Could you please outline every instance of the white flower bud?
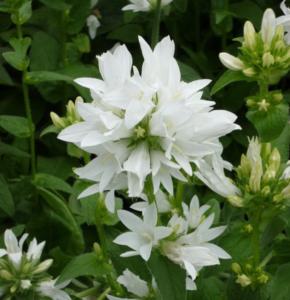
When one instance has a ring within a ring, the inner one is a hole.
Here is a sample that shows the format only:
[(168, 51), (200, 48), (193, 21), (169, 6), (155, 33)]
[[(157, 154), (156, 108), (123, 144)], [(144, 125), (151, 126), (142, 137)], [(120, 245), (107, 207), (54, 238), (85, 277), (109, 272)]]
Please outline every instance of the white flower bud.
[(30, 280), (21, 280), (20, 285), (22, 289), (29, 289), (31, 286), (32, 285)]
[(276, 21), (276, 19), (274, 11), (271, 9), (267, 9), (264, 13), (262, 21), (261, 30), (262, 39), (266, 45), (270, 45), (270, 44), (275, 33)]
[(231, 204), (236, 207), (241, 207), (245, 206), (243, 204), (243, 201), (244, 203), (243, 198), (240, 197), (235, 195), (231, 195), (233, 196), (230, 196), (227, 198), (230, 203)]
[(256, 73), (254, 69), (252, 68), (247, 68), (243, 70), (244, 75), (248, 76), (246, 77), (251, 77), (255, 75)]
[(52, 265), (53, 261), (53, 259), (48, 259), (42, 262), (36, 267), (32, 273), (34, 274), (38, 274), (44, 272)]
[(222, 64), (229, 69), (235, 71), (239, 71), (245, 68), (245, 66), (243, 62), (238, 58), (232, 55), (225, 52), (223, 52), (219, 54), (219, 58)]
[(255, 29), (253, 25), (250, 21), (246, 21), (244, 27), (244, 38), (245, 46), (253, 50), (255, 48), (256, 44), (256, 34)]

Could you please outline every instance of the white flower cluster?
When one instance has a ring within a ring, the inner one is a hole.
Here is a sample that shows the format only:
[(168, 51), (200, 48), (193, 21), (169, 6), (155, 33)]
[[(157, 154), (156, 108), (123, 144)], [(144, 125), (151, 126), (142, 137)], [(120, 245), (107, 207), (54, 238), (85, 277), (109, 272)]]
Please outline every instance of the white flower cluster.
[(181, 80), (181, 73), (177, 62), (174, 57), (175, 44), (168, 36), (159, 42), (153, 51), (141, 36), (139, 40), (144, 60), (140, 73), (134, 65), (132, 73), (132, 57), (126, 46), (120, 45), (98, 57), (100, 73), (103, 79), (87, 78), (76, 78), (77, 83), (90, 89), (93, 100), (91, 103), (76, 103), (76, 110), (83, 120), (66, 128), (60, 132), (58, 139), (73, 143), (82, 149), (97, 156), (84, 167), (76, 170), (81, 179), (94, 180), (95, 184), (88, 188), (81, 196), (87, 196), (98, 192), (111, 191), (109, 204), (113, 211), (112, 195), (113, 191), (122, 189), (127, 190), (130, 197), (140, 196), (144, 189), (145, 181), (151, 184), (152, 179), (154, 193), (157, 193), (162, 185), (168, 193), (173, 194), (173, 177), (181, 181), (186, 181), (185, 175), (192, 176), (193, 172), (192, 163), (198, 166), (207, 157), (218, 155), (222, 152), (222, 146), (219, 141), (220, 137), (240, 127), (234, 123), (236, 115), (224, 110), (213, 110), (214, 102), (203, 100), (201, 89), (208, 85), (211, 80), (198, 80), (187, 83)]
[(119, 220), (131, 231), (121, 234), (113, 241), (118, 244), (127, 246), (133, 250), (123, 253), (121, 256), (125, 257), (139, 255), (146, 261), (149, 259), (153, 248), (158, 248), (163, 255), (167, 256), (170, 260), (184, 268), (189, 276), (187, 285), (187, 289), (195, 287), (193, 283), (199, 270), (203, 267), (219, 264), (219, 259), (229, 259), (230, 257), (223, 249), (212, 243), (209, 242), (221, 235), (225, 231), (225, 226), (210, 228), (214, 220), (214, 213), (206, 217), (204, 214), (210, 208), (207, 204), (200, 207), (198, 197), (194, 196), (191, 201), (189, 206), (183, 203), (183, 215), (173, 214), (169, 221), (167, 226), (158, 226), (158, 216), (155, 204), (151, 204), (142, 210), (143, 219), (139, 218), (133, 213), (123, 210), (118, 210)]
[[(129, 4), (124, 7), (123, 8), (124, 11), (128, 10), (132, 10), (133, 12), (137, 12), (141, 11), (142, 12), (146, 12), (152, 10), (154, 10), (157, 4), (157, 0), (129, 0), (130, 2), (130, 4)], [(161, 0), (161, 7), (163, 7), (171, 3), (174, 0)]]
[(39, 295), (47, 297), (54, 300), (71, 300), (70, 296), (61, 289), (67, 284), (57, 285), (56, 283), (56, 279), (53, 279), (45, 273), (52, 264), (52, 259), (48, 259), (42, 262), (40, 260), (43, 249), (45, 245), (45, 241), (38, 244), (35, 238), (29, 244), (27, 252), (22, 251), (25, 242), (28, 237), (28, 234), (23, 234), (19, 241), (18, 241), (12, 230), (7, 229), (4, 234), (4, 241), (6, 248), (0, 249), (0, 296), (5, 296), (7, 293), (20, 295), (32, 290)]

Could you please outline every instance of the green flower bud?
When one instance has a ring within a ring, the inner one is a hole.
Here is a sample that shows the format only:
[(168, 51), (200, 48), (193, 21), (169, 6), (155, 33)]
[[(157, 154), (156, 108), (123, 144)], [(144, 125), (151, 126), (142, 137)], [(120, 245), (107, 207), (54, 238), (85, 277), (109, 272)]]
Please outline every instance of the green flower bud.
[(250, 224), (246, 224), (244, 227), (245, 232), (250, 233), (253, 231), (253, 226)]
[(234, 273), (239, 274), (242, 272), (241, 266), (237, 263), (235, 262), (233, 263), (232, 263), (231, 267)]
[(250, 21), (246, 21), (244, 25), (244, 45), (249, 48), (253, 50), (256, 46), (256, 34), (255, 29), (253, 25)]
[(281, 161), (281, 157), (279, 152), (277, 148), (274, 148), (269, 158), (269, 166), (274, 170), (277, 172), (279, 170)]
[(15, 278), (13, 276), (9, 271), (5, 270), (1, 270), (0, 273), (0, 278), (7, 280), (11, 280)]
[(250, 77), (254, 77), (252, 76), (256, 75), (256, 73), (254, 69), (252, 68), (245, 68), (247, 69), (243, 69), (243, 72), (245, 76)]
[(266, 197), (271, 193), (271, 189), (270, 186), (265, 186), (262, 190), (261, 192), (264, 197)]
[(48, 269), (49, 269), (53, 262), (53, 259), (48, 259), (42, 262), (33, 270), (32, 274), (38, 274), (44, 272)]
[(280, 92), (275, 92), (277, 93), (273, 93), (272, 97), (274, 101), (278, 103), (282, 101), (283, 99), (283, 94)]
[(269, 276), (264, 273), (260, 275), (257, 279), (259, 283), (264, 284), (268, 282), (269, 278)]
[(228, 200), (233, 206), (238, 207), (242, 207), (244, 206), (243, 202), (244, 202), (243, 198), (240, 197), (235, 195), (231, 195), (233, 196), (230, 196), (227, 198)]
[(59, 117), (56, 113), (52, 112), (51, 111), (50, 115), (52, 122), (57, 129), (62, 129), (66, 127), (66, 125), (63, 119)]
[(266, 67), (267, 68), (274, 64), (275, 62), (274, 58), (270, 52), (266, 52), (263, 56), (262, 61), (263, 59), (263, 67)]
[(240, 284), (243, 287), (249, 286), (252, 282), (250, 278), (251, 277), (249, 277), (245, 274), (240, 274), (242, 275), (238, 275), (236, 281), (236, 283)]
[(262, 99), (261, 101), (257, 103), (258, 107), (258, 110), (261, 111), (268, 111), (268, 109), (270, 105), (270, 103), (265, 100), (267, 99)]

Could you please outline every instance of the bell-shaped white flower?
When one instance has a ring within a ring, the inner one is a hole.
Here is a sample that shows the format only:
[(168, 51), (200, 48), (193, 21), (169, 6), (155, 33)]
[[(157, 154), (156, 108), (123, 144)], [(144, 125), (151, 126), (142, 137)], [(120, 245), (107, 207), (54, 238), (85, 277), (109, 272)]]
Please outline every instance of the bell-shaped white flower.
[(40, 282), (36, 289), (39, 294), (53, 300), (71, 300), (71, 297), (66, 292), (62, 290), (69, 282), (67, 282), (67, 281), (61, 284), (56, 284), (57, 279), (53, 279), (55, 280), (48, 280)]
[(286, 5), (286, 0), (283, 0), (280, 5), (280, 7), (282, 11), (284, 14), (283, 16), (280, 16), (276, 18), (276, 22), (277, 26), (279, 25), (283, 25), (283, 27), (286, 33), (284, 37), (287, 44), (289, 45), (290, 43), (290, 10)]
[(95, 39), (97, 33), (97, 29), (101, 26), (101, 24), (98, 18), (94, 15), (89, 15), (91, 16), (87, 17), (86, 22), (87, 28), (88, 26), (89, 35), (92, 40)]
[(149, 296), (150, 291), (147, 282), (143, 280), (138, 276), (131, 272), (130, 270), (126, 269), (121, 276), (118, 277), (117, 281), (125, 287), (128, 291), (136, 296), (140, 297), (140, 298)]
[(169, 236), (172, 232), (171, 228), (163, 226), (157, 226), (157, 220), (158, 216), (156, 207), (154, 202), (142, 211), (143, 216), (143, 220), (132, 213), (124, 210), (119, 210), (118, 215), (120, 220), (130, 231), (122, 234), (117, 237), (114, 242), (120, 245), (124, 245), (130, 247), (134, 251), (129, 251), (122, 254), (121, 256), (125, 257), (139, 255), (146, 261), (150, 258), (152, 248), (158, 245), (159, 241)]
[[(140, 12), (138, 11), (145, 12), (154, 9), (156, 6), (157, 0), (129, 0), (130, 2), (131, 3), (122, 8), (123, 11), (131, 10), (134, 12)], [(173, 1), (174, 0), (161, 0), (161, 5), (162, 7), (167, 5)]]

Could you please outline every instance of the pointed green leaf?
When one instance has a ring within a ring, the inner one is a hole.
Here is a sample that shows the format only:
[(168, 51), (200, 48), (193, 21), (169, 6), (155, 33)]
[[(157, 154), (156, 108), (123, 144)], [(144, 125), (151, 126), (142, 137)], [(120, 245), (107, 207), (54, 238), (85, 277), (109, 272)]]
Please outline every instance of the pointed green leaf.
[(31, 134), (28, 121), (26, 118), (17, 116), (1, 115), (0, 118), (0, 127), (4, 129), (6, 131), (15, 136), (22, 138), (26, 138), (30, 136)]
[(0, 177), (0, 207), (7, 215), (12, 216), (14, 215), (15, 209), (13, 198), (8, 186), (8, 185), (5, 179), (1, 174)]

